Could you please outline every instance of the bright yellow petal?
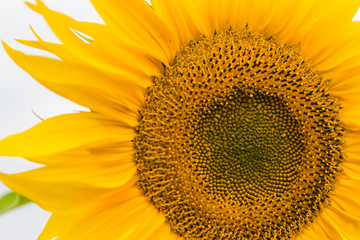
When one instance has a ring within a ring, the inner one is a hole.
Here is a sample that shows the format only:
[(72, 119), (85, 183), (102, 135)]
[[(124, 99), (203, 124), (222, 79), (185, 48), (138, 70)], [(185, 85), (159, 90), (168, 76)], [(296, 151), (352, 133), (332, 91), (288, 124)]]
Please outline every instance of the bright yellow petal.
[[(120, 41), (115, 47), (116, 51), (111, 51), (114, 49), (113, 44), (105, 44), (99, 40), (99, 44), (96, 41), (91, 44), (86, 43), (77, 36), (71, 29), (74, 29), (89, 35), (94, 33), (95, 29), (98, 34), (94, 38), (105, 32), (118, 32), (120, 29), (106, 29), (106, 27), (101, 28), (101, 25), (88, 24), (75, 21), (67, 16), (63, 14), (48, 9), (42, 1), (38, 0), (36, 4), (27, 3), (29, 7), (41, 14), (46, 20), (53, 31), (63, 44), (64, 52), (56, 51), (57, 55), (62, 59), (74, 57), (78, 58), (90, 65), (104, 68), (109, 72), (115, 72), (119, 70), (118, 63), (123, 64), (130, 68), (136, 67), (149, 75), (157, 74), (161, 72), (161, 67), (160, 62), (156, 63), (151, 59), (146, 58), (145, 54), (142, 56), (138, 54), (139, 50), (135, 48), (135, 52), (130, 51), (132, 46), (124, 47), (124, 41)], [(130, 58), (123, 58), (128, 55)], [(152, 48), (144, 48), (148, 50)]]
[(159, 227), (148, 239), (149, 240), (181, 240), (182, 238), (178, 236), (178, 235), (171, 231), (170, 225), (166, 223), (165, 223)]
[(181, 1), (171, 0), (173, 1), (158, 0), (154, 0), (154, 8), (162, 17), (168, 21), (175, 30), (182, 43), (186, 43), (188, 38), (192, 36), (196, 39), (201, 35), (210, 35), (214, 33), (214, 31), (227, 30), (235, 25), (236, 25), (236, 13), (240, 13), (242, 12), (237, 12), (239, 3), (236, 1), (204, 0), (193, 1), (189, 0)]
[(360, 221), (349, 216), (340, 211), (333, 207), (329, 207), (329, 210), (324, 212), (323, 218), (324, 222), (323, 228), (330, 233), (332, 238), (329, 239), (340, 239), (349, 240), (354, 239), (355, 236), (360, 236)]
[(346, 161), (343, 163), (344, 173), (347, 176), (352, 179), (360, 180), (360, 158), (356, 158), (358, 159), (352, 159), (352, 162)]
[(103, 188), (95, 187), (86, 183), (78, 181), (66, 181), (64, 176), (64, 180), (55, 178), (51, 179), (41, 178), (41, 176), (48, 176), (46, 168), (15, 174), (4, 174), (0, 173), (0, 180), (14, 191), (20, 193), (33, 201), (46, 210), (54, 213), (63, 214), (70, 214), (78, 213), (93, 206), (97, 205), (102, 202), (106, 202), (106, 199), (120, 191), (124, 188), (128, 188), (128, 185), (134, 185), (134, 180), (119, 188)]
[(320, 228), (319, 221), (321, 221), (320, 216), (303, 231), (296, 240), (311, 240), (318, 239), (327, 240), (331, 240), (321, 227)]
[[(354, 131), (352, 132), (348, 132), (346, 135), (344, 146), (344, 152), (346, 155), (343, 164), (344, 171), (344, 175), (348, 177), (349, 179), (360, 180), (360, 136), (360, 132), (358, 131)], [(339, 191), (344, 189), (341, 187)]]
[[(359, 131), (360, 129), (360, 120), (359, 122), (360, 116), (360, 110), (359, 112), (360, 107), (360, 103), (356, 102), (354, 102), (344, 105), (343, 103), (343, 108), (341, 112), (340, 113), (340, 118), (345, 128), (349, 131)], [(357, 136), (360, 137), (360, 134)]]
[(196, 27), (200, 33), (200, 34), (205, 35), (209, 35), (213, 33), (215, 29), (215, 23), (216, 19), (211, 18), (211, 14), (213, 13), (212, 9), (214, 8), (214, 2), (213, 0), (209, 1), (201, 0), (196, 1), (192, 1), (186, 0), (188, 1), (183, 1), (184, 6), (187, 10), (188, 13), (189, 11), (189, 17), (192, 19), (187, 21), (193, 22)]
[(154, 51), (153, 55), (162, 62), (167, 65), (171, 62), (176, 52), (179, 48), (179, 45), (173, 31), (157, 16), (148, 3), (141, 0), (124, 1), (108, 0), (104, 1), (100, 0), (91, 0), (94, 6), (104, 20), (106, 24), (110, 26), (123, 41), (128, 42), (134, 42), (148, 50), (150, 49)]
[(267, 36), (274, 36), (284, 43), (291, 45), (297, 45), (309, 31), (312, 26), (319, 17), (325, 1), (312, 0), (296, 1), (286, 1), (280, 0), (278, 1), (266, 1), (266, 4), (262, 4), (262, 1), (257, 1), (262, 11), (259, 12), (254, 9), (254, 14), (256, 14), (255, 21), (258, 21), (256, 30), (264, 32)]
[(360, 220), (360, 186), (359, 188), (360, 181), (356, 179), (351, 179), (344, 177), (340, 180), (339, 186), (335, 189), (335, 193), (333, 197), (332, 198), (334, 207), (342, 211), (349, 216), (350, 216), (355, 219)]
[[(347, 66), (345, 62), (343, 64), (336, 66), (336, 68), (331, 71), (325, 72), (323, 75), (329, 79), (333, 79), (330, 83), (331, 89), (330, 89), (333, 94), (342, 98), (343, 99), (352, 101), (352, 103), (357, 102), (360, 92), (360, 88), (359, 79), (360, 73), (359, 66), (353, 66), (350, 68), (348, 67), (352, 65)], [(356, 60), (355, 64), (359, 63)], [(357, 57), (358, 59), (360, 55), (358, 55)]]
[(58, 239), (75, 240), (83, 239), (94, 240), (102, 239), (113, 240), (122, 240), (133, 239), (146, 240), (164, 223), (165, 219), (143, 196), (140, 196), (121, 204), (115, 204), (110, 206), (106, 206), (106, 208), (98, 208), (82, 216), (64, 235), (60, 235)]
[(322, 213), (319, 220), (318, 221), (319, 230), (326, 234), (328, 240), (337, 239), (342, 240), (346, 240), (348, 239), (344, 239), (334, 226), (331, 225), (330, 226), (328, 221), (326, 221), (324, 220), (330, 217), (325, 213)]
[(318, 19), (313, 25), (307, 34), (302, 38), (301, 45), (301, 49), (305, 54), (308, 57), (312, 60), (315, 66), (317, 65), (317, 58), (316, 54), (325, 48), (337, 39), (351, 23), (353, 17), (357, 11), (359, 7), (359, 1), (319, 1), (323, 3), (322, 9), (317, 9)]
[(125, 162), (123, 163), (101, 165), (73, 166), (61, 164), (62, 165), (54, 165), (16, 174), (0, 174), (0, 180), (15, 191), (18, 192), (32, 200), (45, 209), (54, 212), (62, 214), (76, 212), (93, 205), (98, 204), (103, 201), (108, 202), (104, 199), (111, 196), (115, 199), (111, 201), (118, 201), (115, 195), (118, 191), (122, 191), (122, 194), (127, 194), (127, 189), (133, 185), (136, 179), (136, 168), (133, 162)]
[(74, 222), (75, 218), (70, 215), (68, 216), (64, 216), (60, 215), (52, 214), (47, 223), (45, 227), (40, 235), (37, 240), (49, 240), (54, 238), (58, 235), (60, 235), (68, 230)]
[(65, 211), (57, 214), (53, 214), (46, 225), (38, 240), (48, 240), (58, 236), (57, 240), (58, 239), (63, 239), (64, 234), (69, 234), (69, 229), (74, 228), (77, 224), (81, 224), (83, 217), (87, 215), (96, 213), (100, 211), (108, 206), (114, 206), (114, 204), (120, 205), (127, 202), (142, 196), (136, 186), (130, 184), (130, 185), (125, 188), (121, 189), (117, 194), (113, 195), (99, 203), (96, 204), (90, 208), (82, 208), (77, 212)]
[(61, 164), (48, 166), (15, 175), (12, 177), (15, 178), (32, 179), (38, 181), (45, 180), (43, 181), (58, 182), (66, 182), (83, 183), (93, 187), (104, 188), (115, 188), (123, 186), (131, 180), (136, 177), (136, 167), (134, 161), (130, 162), (118, 162), (114, 164), (89, 164), (85, 166), (81, 164), (77, 165), (69, 165)]
[(353, 132), (346, 134), (345, 141), (344, 149), (344, 153), (346, 154), (344, 161), (342, 165), (344, 170), (344, 175), (348, 177), (349, 179), (360, 180), (360, 132), (356, 131), (353, 131)]
[(128, 141), (129, 142), (114, 142), (102, 144), (97, 143), (79, 147), (58, 153), (52, 155), (38, 156), (29, 159), (30, 161), (46, 165), (63, 164), (69, 165), (92, 164), (96, 163), (113, 164), (127, 162), (134, 162), (134, 148), (132, 142)]
[(185, 8), (183, 1), (170, 0), (153, 0), (151, 2), (154, 9), (165, 22), (168, 23), (176, 34), (179, 41), (182, 45), (186, 45), (190, 40), (199, 38), (200, 33), (196, 27), (189, 14), (188, 9)]
[(136, 119), (138, 107), (142, 105), (144, 100), (145, 88), (137, 84), (135, 79), (141, 79), (141, 76), (134, 75), (131, 79), (128, 76), (118, 79), (103, 72), (94, 69), (88, 66), (65, 62), (53, 59), (28, 55), (10, 48), (4, 45), (8, 53), (16, 63), (42, 84), (57, 93), (63, 96), (95, 111), (107, 114), (114, 118), (127, 117), (120, 113), (125, 111), (128, 115), (132, 114)]
[(95, 143), (102, 144), (109, 142), (127, 142), (132, 140), (135, 135), (134, 129), (130, 127), (126, 127), (120, 122), (106, 119), (95, 113), (77, 113), (58, 116), (44, 121), (24, 132), (10, 136), (0, 142), (0, 154), (4, 156), (15, 156), (27, 158), (50, 155), (70, 149)]

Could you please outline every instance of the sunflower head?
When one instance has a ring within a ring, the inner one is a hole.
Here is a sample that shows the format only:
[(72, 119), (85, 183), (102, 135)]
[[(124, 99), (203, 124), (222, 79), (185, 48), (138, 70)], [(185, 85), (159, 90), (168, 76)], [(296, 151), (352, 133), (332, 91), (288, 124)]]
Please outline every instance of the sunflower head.
[(5, 184), (28, 197), (54, 214), (39, 239), (123, 239), (230, 239), (353, 239), (360, 235), (359, 187), (360, 171), (358, 96), (360, 89), (360, 27), (351, 20), (359, 5), (354, 1), (341, 2), (316, 0), (291, 1), (185, 0), (174, 1), (154, 0), (150, 6), (144, 1), (92, 0), (93, 4), (106, 24), (79, 22), (49, 9), (40, 1), (29, 6), (43, 15), (63, 44), (55, 44), (44, 41), (37, 35), (38, 41), (21, 41), (27, 45), (46, 50), (56, 55), (59, 59), (29, 56), (5, 46), (10, 56), (43, 85), (92, 111), (65, 115), (46, 120), (26, 132), (6, 138), (0, 142), (0, 153), (9, 156), (20, 156), (45, 165), (40, 169), (13, 175), (1, 174), (0, 178)]

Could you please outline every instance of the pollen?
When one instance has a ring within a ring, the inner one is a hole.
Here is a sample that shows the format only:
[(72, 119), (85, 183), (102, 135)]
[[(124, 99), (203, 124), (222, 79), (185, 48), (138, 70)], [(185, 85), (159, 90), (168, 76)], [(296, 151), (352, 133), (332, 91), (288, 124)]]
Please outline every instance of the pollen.
[(154, 78), (153, 84), (148, 90), (145, 103), (140, 112), (141, 117), (134, 142), (139, 188), (154, 206), (163, 214), (174, 232), (186, 239), (293, 239), (317, 217), (328, 201), (338, 177), (341, 173), (343, 130), (339, 117), (340, 106), (336, 97), (331, 95), (328, 90), (329, 81), (323, 78), (301, 54), (296, 47), (285, 45), (273, 38), (267, 38), (261, 34), (244, 29), (243, 31), (224, 31), (192, 41), (177, 54), (171, 66), (166, 67), (163, 75)]

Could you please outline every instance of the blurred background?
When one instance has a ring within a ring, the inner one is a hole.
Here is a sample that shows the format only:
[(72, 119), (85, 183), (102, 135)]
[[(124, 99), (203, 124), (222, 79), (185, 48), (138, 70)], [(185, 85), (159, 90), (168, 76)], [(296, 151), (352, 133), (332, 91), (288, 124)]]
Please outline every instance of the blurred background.
[[(34, 113), (38, 115), (42, 118), (48, 118), (59, 114), (75, 112), (79, 110), (87, 110), (82, 107), (71, 102), (51, 92), (39, 84), (34, 80), (25, 72), (18, 67), (6, 54), (2, 45), (0, 47), (0, 139), (12, 134), (23, 131), (41, 121)], [(41, 38), (48, 41), (59, 42), (40, 15), (32, 11), (25, 5), (23, 0), (0, 0), (0, 39), (12, 47), (30, 54), (49, 56), (46, 52), (26, 47), (15, 41), (14, 39), (19, 39), (36, 40), (28, 25), (31, 25)], [(32, 203), (0, 215), (0, 240), (35, 240), (43, 229), (50, 215), (51, 214), (41, 209), (36, 205)], [(82, 21), (102, 22), (102, 21), (88, 0), (43, 0), (49, 7)], [(0, 172), (13, 173), (29, 170), (40, 166), (19, 158), (12, 158), (0, 157)], [(0, 181), (0, 196), (9, 191)], [(32, 0), (29, 0), (29, 2), (36, 3)]]
[[(40, 122), (40, 120), (34, 113), (45, 119), (60, 114), (75, 112), (86, 109), (67, 100), (51, 92), (43, 87), (34, 80), (25, 72), (20, 69), (7, 55), (1, 44), (0, 49), (0, 139), (12, 134), (20, 132)], [(59, 42), (40, 15), (32, 11), (24, 4), (23, 0), (0, 0), (0, 39), (16, 49), (28, 53), (40, 55), (51, 56), (45, 52), (26, 47), (16, 42), (14, 39), (21, 39), (34, 40), (36, 39), (29, 27), (30, 24), (42, 39), (49, 41)], [(35, 204), (31, 203), (4, 214), (0, 215), (0, 240), (35, 240), (42, 230), (51, 214), (41, 209)], [(82, 21), (102, 22), (102, 21), (88, 0), (43, 0), (49, 7)], [(0, 172), (13, 173), (24, 171), (38, 167), (40, 166), (19, 158), (12, 158), (0, 157)], [(10, 190), (0, 183), (0, 196)], [(354, 20), (360, 21), (360, 11), (354, 18)]]

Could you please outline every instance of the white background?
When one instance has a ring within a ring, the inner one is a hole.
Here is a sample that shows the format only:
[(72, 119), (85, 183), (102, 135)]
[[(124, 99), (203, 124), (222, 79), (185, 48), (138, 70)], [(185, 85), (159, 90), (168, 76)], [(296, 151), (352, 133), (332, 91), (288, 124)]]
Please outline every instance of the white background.
[[(0, 46), (0, 139), (5, 137), (14, 133), (20, 132), (34, 125), (40, 121), (32, 111), (33, 111), (41, 117), (46, 118), (65, 113), (74, 112), (78, 110), (84, 110), (82, 107), (52, 93), (33, 80), (29, 75), (16, 66), (6, 54), (2, 46)], [(28, 25), (32, 25), (35, 30), (43, 39), (56, 42), (58, 41), (46, 24), (41, 16), (27, 8), (22, 0), (0, 0), (0, 39), (17, 49), (29, 53), (47, 55), (44, 52), (25, 47), (14, 41), (15, 38), (20, 39), (31, 39), (35, 39)], [(0, 240), (35, 240), (43, 228), (50, 214), (33, 204), (29, 204), (0, 216)], [(43, 0), (47, 5), (55, 10), (62, 12), (78, 20), (98, 22), (102, 22), (88, 0)], [(10, 158), (0, 157), (0, 172), (13, 173), (27, 170), (38, 166), (19, 158)], [(8, 191), (6, 187), (0, 183), (0, 195)], [(356, 19), (360, 20), (360, 14), (357, 14)], [(35, 1), (29, 0), (30, 3)]]

